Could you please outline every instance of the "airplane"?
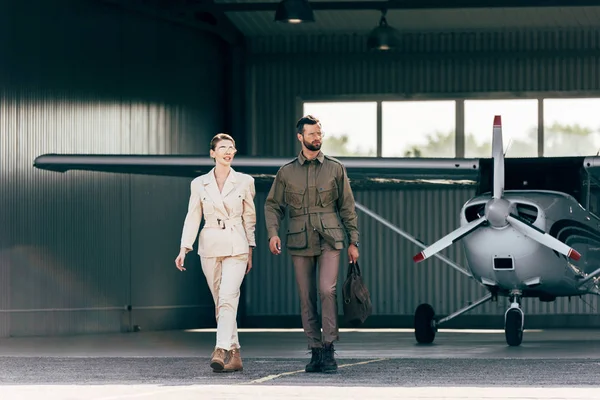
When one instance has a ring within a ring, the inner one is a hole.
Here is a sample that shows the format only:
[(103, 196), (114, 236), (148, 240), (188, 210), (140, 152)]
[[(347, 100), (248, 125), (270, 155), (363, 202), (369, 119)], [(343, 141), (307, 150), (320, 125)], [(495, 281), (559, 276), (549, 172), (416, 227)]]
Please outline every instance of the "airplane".
[[(357, 208), (423, 249), (412, 258), (417, 264), (433, 257), (438, 258), (487, 289), (488, 293), (480, 299), (442, 318), (437, 317), (432, 306), (426, 303), (417, 306), (414, 316), (414, 332), (416, 341), (421, 344), (431, 344), (440, 325), (489, 301), (497, 301), (499, 296), (508, 298), (511, 303), (504, 316), (505, 340), (510, 347), (522, 344), (524, 325), (524, 313), (521, 306), (522, 298), (537, 298), (541, 301), (553, 301), (558, 297), (582, 296), (588, 294), (600, 295), (600, 218), (594, 213), (600, 204), (600, 156), (505, 158), (500, 115), (493, 119), (492, 158), (401, 158), (335, 157), (343, 163), (353, 188), (405, 184), (448, 185), (475, 185), (475, 195), (464, 204), (460, 211), (460, 227), (429, 246), (357, 202)], [(209, 156), (174, 155), (45, 154), (35, 158), (34, 165), (38, 169), (61, 172), (76, 170), (193, 178), (210, 170), (215, 164)], [(282, 165), (289, 162), (291, 158), (247, 156), (240, 155), (235, 157), (234, 168), (254, 177), (257, 185), (269, 185)], [(468, 269), (462, 267), (439, 252), (458, 241), (462, 242)]]

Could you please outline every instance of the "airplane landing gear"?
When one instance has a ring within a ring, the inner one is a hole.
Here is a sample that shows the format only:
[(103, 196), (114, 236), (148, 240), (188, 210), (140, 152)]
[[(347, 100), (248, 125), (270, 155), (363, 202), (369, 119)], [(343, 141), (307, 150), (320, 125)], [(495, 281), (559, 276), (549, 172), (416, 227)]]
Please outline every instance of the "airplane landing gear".
[(518, 346), (522, 343), (524, 324), (524, 314), (520, 307), (520, 293), (517, 291), (511, 294), (511, 305), (505, 314), (505, 335), (506, 341), (509, 346)]
[(436, 330), (436, 322), (434, 319), (434, 311), (432, 306), (428, 304), (421, 304), (416, 308), (414, 319), (415, 337), (418, 343), (423, 343), (427, 344), (432, 343), (435, 337)]
[(433, 308), (428, 304), (420, 304), (415, 311), (414, 321), (415, 337), (418, 343), (432, 343), (435, 337), (435, 333), (437, 332), (437, 326), (454, 318), (492, 299), (492, 293), (489, 293), (477, 301), (441, 319), (436, 320)]

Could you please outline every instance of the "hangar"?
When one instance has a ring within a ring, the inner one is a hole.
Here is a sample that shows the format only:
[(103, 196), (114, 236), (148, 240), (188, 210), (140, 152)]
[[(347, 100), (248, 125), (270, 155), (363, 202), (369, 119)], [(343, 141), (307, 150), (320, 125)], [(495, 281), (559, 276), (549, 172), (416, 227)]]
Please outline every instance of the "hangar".
[[(320, 116), (327, 136), (323, 150), (332, 155), (360, 155), (372, 157), (488, 157), (492, 115), (502, 113), (506, 137), (512, 139), (506, 157), (596, 154), (600, 149), (598, 107), (600, 103), (600, 0), (553, 1), (465, 0), (450, 6), (444, 1), (311, 1), (313, 21), (298, 23), (275, 22), (279, 1), (60, 0), (51, 2), (0, 2), (0, 205), (0, 336), (28, 336), (214, 327), (214, 307), (196, 258), (189, 257), (185, 276), (174, 268), (189, 191), (189, 179), (83, 172), (56, 173), (32, 168), (34, 158), (44, 153), (177, 154), (208, 154), (208, 141), (217, 132), (229, 132), (236, 138), (239, 154), (293, 158), (299, 149), (293, 131), (296, 120), (306, 112)], [(361, 213), (361, 265), (374, 302), (369, 327), (410, 327), (417, 304), (430, 302), (439, 314), (447, 314), (482, 296), (483, 289), (435, 259), (415, 266), (410, 258), (419, 248)], [(356, 199), (428, 244), (458, 226), (458, 210), (475, 190), (469, 187), (397, 187), (356, 189)], [(256, 193), (258, 217), (255, 267), (243, 286), (239, 320), (243, 327), (300, 327), (298, 298), (290, 258), (274, 258), (268, 251), (262, 212), (266, 191)], [(524, 302), (529, 327), (598, 327), (597, 298)], [(454, 320), (455, 327), (501, 327), (506, 304), (490, 303)], [(381, 23), (395, 29), (391, 42), (373, 32)], [(454, 245), (443, 254), (462, 264), (462, 247)]]

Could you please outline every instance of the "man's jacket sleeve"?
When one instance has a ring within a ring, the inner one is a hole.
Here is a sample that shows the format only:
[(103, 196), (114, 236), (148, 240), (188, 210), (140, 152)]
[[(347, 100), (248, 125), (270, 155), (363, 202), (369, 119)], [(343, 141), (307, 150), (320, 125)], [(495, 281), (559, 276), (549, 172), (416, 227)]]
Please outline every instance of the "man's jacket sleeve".
[(271, 237), (279, 235), (279, 231), (280, 223), (285, 214), (284, 192), (285, 188), (285, 184), (282, 178), (281, 168), (277, 173), (266, 199), (264, 207), (266, 227), (269, 241)]
[(355, 209), (355, 202), (347, 173), (345, 167), (342, 166), (342, 175), (339, 182), (339, 194), (337, 204), (342, 222), (346, 230), (350, 243), (354, 243), (359, 241), (358, 218)]

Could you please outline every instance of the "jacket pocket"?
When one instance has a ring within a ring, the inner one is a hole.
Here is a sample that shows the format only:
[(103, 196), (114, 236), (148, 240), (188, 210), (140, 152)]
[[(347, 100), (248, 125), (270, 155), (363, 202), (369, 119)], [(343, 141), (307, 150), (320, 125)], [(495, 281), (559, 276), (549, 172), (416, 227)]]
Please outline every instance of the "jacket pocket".
[(233, 214), (237, 215), (241, 215), (243, 211), (243, 195), (239, 192), (237, 190), (224, 199), (224, 203), (232, 210)]
[(323, 233), (328, 236), (332, 238), (336, 242), (344, 242), (345, 238), (345, 232), (341, 222), (338, 217), (337, 213), (326, 213), (322, 215), (321, 221), (323, 229)]
[(203, 213), (206, 215), (211, 215), (215, 213), (215, 207), (212, 201), (206, 197), (202, 197), (202, 203)]
[(326, 207), (334, 202), (339, 198), (338, 187), (335, 179), (332, 179), (325, 184), (318, 187), (318, 193), (320, 201), (322, 207)]
[(296, 220), (292, 219), (289, 224), (290, 224), (287, 233), (287, 237), (286, 242), (287, 248), (292, 249), (303, 249), (308, 247), (308, 236), (306, 228), (306, 224), (304, 220)]
[(306, 189), (292, 186), (286, 186), (284, 193), (284, 200), (289, 206), (293, 208), (298, 209), (303, 207), (303, 200)]

